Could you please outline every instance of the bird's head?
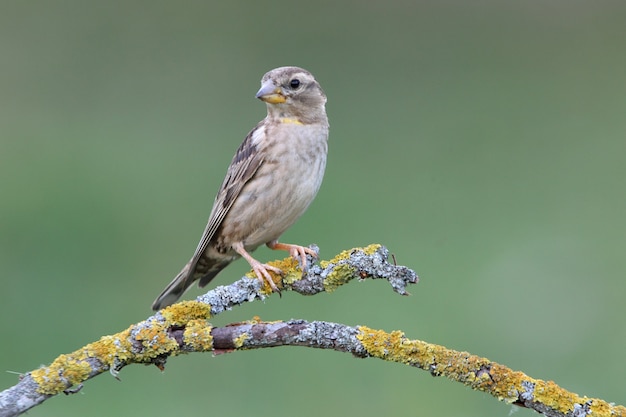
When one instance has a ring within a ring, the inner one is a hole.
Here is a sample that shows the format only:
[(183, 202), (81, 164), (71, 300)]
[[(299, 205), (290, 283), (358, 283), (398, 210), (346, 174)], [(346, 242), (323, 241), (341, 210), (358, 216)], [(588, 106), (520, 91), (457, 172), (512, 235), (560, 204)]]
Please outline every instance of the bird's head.
[(301, 68), (292, 66), (276, 68), (266, 73), (261, 80), (261, 87), (255, 96), (268, 104), (268, 114), (282, 117), (315, 118), (325, 113), (326, 96), (320, 86), (311, 73)]

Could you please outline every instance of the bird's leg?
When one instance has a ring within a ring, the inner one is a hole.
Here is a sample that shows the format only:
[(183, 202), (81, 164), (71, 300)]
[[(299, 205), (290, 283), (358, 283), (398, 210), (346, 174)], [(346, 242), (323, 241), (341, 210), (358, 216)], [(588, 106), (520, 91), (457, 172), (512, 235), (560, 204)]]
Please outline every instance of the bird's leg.
[(269, 270), (283, 276), (283, 272), (279, 268), (266, 264), (264, 264), (255, 259), (246, 251), (244, 246), (242, 242), (238, 242), (234, 244), (233, 243), (232, 248), (248, 262), (257, 276), (263, 283), (264, 279), (269, 285), (274, 292), (281, 293), (280, 289), (276, 285), (273, 280), (268, 271)]
[(308, 254), (317, 259), (317, 253), (313, 250), (307, 247), (302, 246), (298, 245), (292, 244), (279, 243), (276, 239), (266, 244), (270, 249), (277, 250), (284, 250), (289, 252), (291, 256), (297, 260), (299, 259), (301, 264), (301, 268), (304, 273), (307, 269), (307, 260), (306, 255)]

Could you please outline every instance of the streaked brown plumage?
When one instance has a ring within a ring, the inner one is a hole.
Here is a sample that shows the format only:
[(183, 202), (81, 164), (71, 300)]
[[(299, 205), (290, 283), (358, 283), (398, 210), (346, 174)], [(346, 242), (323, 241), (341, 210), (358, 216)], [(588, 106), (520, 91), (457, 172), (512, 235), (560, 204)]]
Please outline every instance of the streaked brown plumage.
[(224, 268), (235, 259), (243, 257), (248, 261), (259, 279), (267, 281), (274, 291), (278, 291), (267, 270), (280, 273), (279, 269), (259, 262), (249, 254), (263, 243), (273, 249), (288, 250), (292, 256), (300, 259), (304, 268), (306, 264), (306, 253), (316, 255), (310, 249), (297, 245), (279, 243), (278, 238), (302, 215), (314, 198), (322, 182), (327, 156), (328, 122), (325, 110), (326, 96), (313, 76), (306, 70), (296, 67), (280, 67), (266, 73), (261, 80), (262, 85), (256, 97), (267, 103), (267, 116), (247, 136), (236, 152), (217, 195), (207, 224), (193, 257), (153, 303), (152, 308), (158, 310), (177, 301), (187, 288), (198, 280), (200, 288), (205, 286)]

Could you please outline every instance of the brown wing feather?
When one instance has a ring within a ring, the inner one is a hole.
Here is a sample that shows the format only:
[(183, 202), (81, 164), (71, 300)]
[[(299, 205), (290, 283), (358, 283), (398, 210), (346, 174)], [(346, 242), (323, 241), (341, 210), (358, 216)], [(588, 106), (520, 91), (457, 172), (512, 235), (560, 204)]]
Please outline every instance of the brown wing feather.
[(252, 141), (253, 135), (261, 127), (262, 121), (252, 130), (248, 134), (238, 149), (229, 167), (225, 178), (216, 197), (208, 222), (203, 233), (200, 241), (190, 262), (190, 266), (188, 274), (188, 278), (193, 278), (198, 262), (207, 248), (209, 243), (220, 226), (224, 218), (239, 195), (243, 187), (254, 175), (263, 162), (263, 158), (258, 151), (257, 147)]
[(199, 243), (192, 258), (157, 298), (152, 306), (153, 310), (158, 310), (175, 302), (196, 279), (202, 278), (201, 284), (206, 284), (224, 267), (230, 262), (228, 261), (213, 265), (212, 270), (204, 271), (201, 276), (196, 276), (198, 264), (208, 246), (229, 210), (239, 195), (243, 187), (253, 176), (264, 161), (253, 141), (254, 134), (261, 126), (262, 121), (248, 134), (238, 149), (229, 167), (225, 178), (215, 200), (210, 216)]

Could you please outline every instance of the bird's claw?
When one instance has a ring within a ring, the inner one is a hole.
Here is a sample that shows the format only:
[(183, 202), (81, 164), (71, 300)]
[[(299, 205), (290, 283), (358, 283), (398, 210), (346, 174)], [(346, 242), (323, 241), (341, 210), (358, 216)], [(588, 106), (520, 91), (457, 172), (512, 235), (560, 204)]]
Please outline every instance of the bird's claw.
[(281, 296), (281, 291), (276, 285), (274, 281), (268, 271), (269, 270), (283, 277), (284, 273), (281, 269), (267, 264), (258, 263), (252, 267), (255, 273), (261, 282), (267, 282), (273, 292), (277, 292)]

